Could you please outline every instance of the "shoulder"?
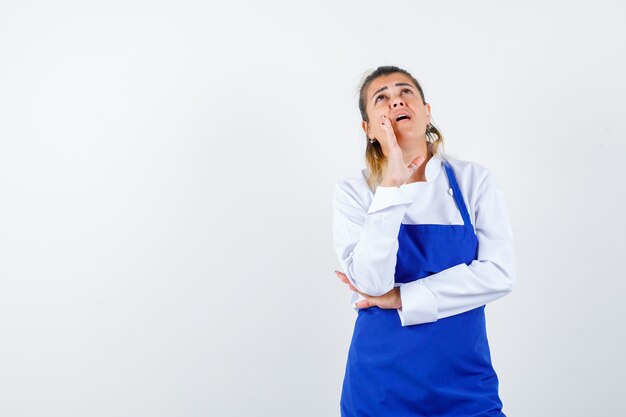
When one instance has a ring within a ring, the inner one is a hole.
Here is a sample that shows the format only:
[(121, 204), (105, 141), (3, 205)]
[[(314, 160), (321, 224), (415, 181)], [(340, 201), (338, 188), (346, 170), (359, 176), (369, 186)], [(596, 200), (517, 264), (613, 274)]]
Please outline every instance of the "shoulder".
[(335, 183), (334, 196), (334, 204), (345, 204), (356, 207), (366, 208), (370, 205), (373, 195), (366, 178), (367, 176), (367, 170), (363, 169), (358, 174)]
[(494, 181), (493, 174), (490, 169), (479, 163), (472, 161), (455, 158), (448, 155), (442, 157), (447, 161), (448, 161), (453, 170), (454, 173), (460, 186), (465, 186), (465, 188), (476, 189), (481, 188), (485, 185)]
[(478, 206), (484, 203), (488, 203), (493, 197), (501, 193), (498, 183), (491, 169), (477, 162), (452, 158), (448, 156), (446, 159), (452, 168), (462, 193), (469, 204), (470, 211), (473, 217), (478, 209)]

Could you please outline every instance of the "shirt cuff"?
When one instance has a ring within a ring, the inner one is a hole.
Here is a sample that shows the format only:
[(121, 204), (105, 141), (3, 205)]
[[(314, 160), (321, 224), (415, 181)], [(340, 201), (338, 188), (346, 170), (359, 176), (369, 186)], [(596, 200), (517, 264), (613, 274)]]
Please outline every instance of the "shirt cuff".
[(402, 307), (397, 309), (401, 322), (402, 326), (407, 326), (432, 322), (437, 321), (438, 311), (437, 302), (434, 293), (425, 286), (420, 284), (418, 280), (410, 283), (400, 285), (400, 292)]
[(363, 300), (367, 299), (356, 292), (352, 291), (350, 298), (350, 303), (352, 307), (353, 310), (358, 313), (359, 309), (360, 308), (356, 307), (356, 303), (357, 303), (362, 300)]
[(403, 189), (400, 187), (382, 187), (377, 187), (371, 204), (368, 210), (368, 214), (396, 205), (409, 204), (413, 202), (409, 196), (405, 194)]

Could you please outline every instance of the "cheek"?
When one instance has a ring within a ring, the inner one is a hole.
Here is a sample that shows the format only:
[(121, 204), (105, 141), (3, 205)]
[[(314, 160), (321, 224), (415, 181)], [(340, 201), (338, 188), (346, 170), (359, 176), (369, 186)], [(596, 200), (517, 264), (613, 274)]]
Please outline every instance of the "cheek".
[(367, 112), (368, 120), (369, 120), (367, 125), (370, 133), (373, 134), (378, 131), (378, 129), (380, 126), (380, 115), (375, 111), (377, 110), (370, 110)]
[(370, 122), (369, 127), (371, 135), (375, 137), (379, 137), (383, 132), (382, 121), (379, 116), (374, 116), (375, 118), (370, 119)]

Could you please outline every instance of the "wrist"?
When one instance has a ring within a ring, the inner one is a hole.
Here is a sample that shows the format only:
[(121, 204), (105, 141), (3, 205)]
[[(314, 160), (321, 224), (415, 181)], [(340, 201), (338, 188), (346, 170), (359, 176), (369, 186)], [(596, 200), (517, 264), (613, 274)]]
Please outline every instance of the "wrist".
[(402, 301), (401, 296), (400, 287), (395, 287), (397, 288), (394, 288), (397, 300), (396, 300), (398, 308), (402, 308)]

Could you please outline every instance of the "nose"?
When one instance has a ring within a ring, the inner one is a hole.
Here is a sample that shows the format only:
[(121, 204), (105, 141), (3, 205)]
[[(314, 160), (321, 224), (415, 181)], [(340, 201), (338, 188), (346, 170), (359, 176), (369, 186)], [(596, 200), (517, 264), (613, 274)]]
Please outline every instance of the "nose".
[(392, 104), (393, 108), (397, 108), (399, 106), (404, 106), (404, 104), (401, 98), (400, 97), (396, 97), (392, 102)]

